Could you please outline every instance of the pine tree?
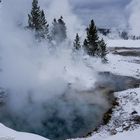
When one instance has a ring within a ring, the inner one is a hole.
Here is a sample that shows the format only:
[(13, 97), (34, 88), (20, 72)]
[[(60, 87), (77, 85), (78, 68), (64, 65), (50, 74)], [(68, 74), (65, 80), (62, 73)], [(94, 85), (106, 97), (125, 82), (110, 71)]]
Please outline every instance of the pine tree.
[(93, 20), (91, 20), (91, 22), (88, 28), (87, 29), (87, 36), (85, 40), (84, 41), (83, 46), (88, 55), (92, 56), (96, 56), (101, 58), (103, 61), (107, 61), (106, 57), (107, 51), (106, 49), (106, 45), (103, 39), (100, 40), (98, 36), (98, 32), (95, 24)]
[(35, 36), (38, 38), (45, 38), (48, 36), (49, 28), (48, 30), (49, 24), (48, 26), (47, 22), (45, 18), (45, 15), (43, 10), (40, 10), (40, 7), (38, 5), (38, 0), (33, 0), (32, 5), (31, 15), (30, 13), (28, 16), (28, 28), (35, 31)]
[[(87, 49), (88, 45), (88, 43), (87, 39), (85, 39), (83, 45), (84, 48)], [(86, 51), (87, 51), (88, 50), (86, 50)]]
[(45, 17), (44, 11), (42, 9), (40, 19), (40, 28), (41, 26), (40, 31), (40, 35), (42, 38), (46, 38), (49, 39), (49, 23), (48, 25)]
[(106, 50), (107, 45), (105, 43), (103, 39), (102, 38), (99, 42), (98, 48), (98, 52), (99, 58), (100, 56), (103, 62), (107, 62), (106, 56), (107, 54), (107, 48)]
[(57, 40), (58, 32), (58, 24), (56, 19), (54, 18), (53, 22), (52, 23), (51, 36), (51, 40), (55, 40), (56, 41)]
[(79, 50), (81, 47), (80, 42), (80, 38), (78, 34), (77, 32), (76, 37), (73, 44), (74, 45), (74, 49), (77, 50)]
[(66, 26), (64, 20), (63, 22), (63, 17), (61, 16), (58, 20), (54, 19), (52, 24), (54, 25), (52, 25), (51, 36), (52, 40), (57, 41), (55, 42), (60, 43), (64, 41), (67, 37)]
[(60, 33), (59, 32), (60, 38), (60, 40), (63, 41), (67, 38), (67, 33), (66, 32), (67, 28), (66, 30), (66, 25), (64, 21), (63, 22), (63, 17), (61, 16), (58, 20), (59, 31)]
[(31, 15), (30, 13), (28, 16), (29, 17), (28, 20), (29, 28), (32, 29), (36, 30), (36, 31), (40, 29), (40, 17), (41, 13), (40, 8), (38, 5), (38, 0), (33, 0), (32, 5)]
[(86, 31), (87, 31), (87, 36), (85, 40), (83, 45), (86, 51), (89, 55), (94, 56), (96, 55), (96, 52), (98, 48), (98, 44), (99, 38), (97, 33), (97, 29), (93, 20), (91, 20), (91, 22), (89, 26)]

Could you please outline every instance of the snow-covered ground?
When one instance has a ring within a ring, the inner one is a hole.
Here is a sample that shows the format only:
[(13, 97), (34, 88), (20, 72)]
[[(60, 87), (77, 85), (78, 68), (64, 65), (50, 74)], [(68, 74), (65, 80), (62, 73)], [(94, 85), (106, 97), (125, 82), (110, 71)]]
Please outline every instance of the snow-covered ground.
[(118, 135), (114, 136), (111, 137), (106, 139), (107, 140), (126, 140), (124, 139), (129, 140), (135, 139), (133, 140), (139, 140), (140, 136), (140, 129), (139, 129), (137, 130), (136, 130), (132, 132), (123, 133)]
[(106, 41), (108, 46), (111, 47), (122, 47), (135, 48), (140, 48), (140, 40), (121, 40), (123, 39), (114, 40), (116, 39), (112, 40), (114, 39), (109, 40), (107, 39)]
[(135, 63), (140, 60), (140, 57), (136, 58), (137, 57), (129, 57), (117, 55), (114, 56), (113, 54), (109, 54), (108, 57), (109, 63), (105, 65), (98, 66), (99, 69), (97, 70), (102, 71), (108, 71), (112, 72), (116, 74), (122, 75), (136, 77), (134, 78), (139, 78), (140, 76), (140, 65), (139, 63)]
[[(105, 65), (100, 65), (97, 67), (99, 71), (108, 71), (112, 72), (116, 74), (122, 75), (135, 77), (136, 78), (140, 78), (140, 57), (135, 57), (135, 55), (129, 56), (114, 55), (111, 53), (109, 53), (108, 56), (109, 63)], [(140, 53), (140, 40), (106, 40), (108, 47), (115, 47), (121, 48), (120, 50), (117, 50), (117, 52), (123, 52), (128, 51), (125, 53), (135, 51)], [(123, 46), (125, 48), (122, 48)], [(127, 48), (126, 50), (124, 49)], [(130, 51), (129, 49), (130, 47)]]
[(4, 126), (5, 125), (0, 124), (0, 140), (47, 140), (47, 139), (37, 135), (25, 133), (15, 131)]

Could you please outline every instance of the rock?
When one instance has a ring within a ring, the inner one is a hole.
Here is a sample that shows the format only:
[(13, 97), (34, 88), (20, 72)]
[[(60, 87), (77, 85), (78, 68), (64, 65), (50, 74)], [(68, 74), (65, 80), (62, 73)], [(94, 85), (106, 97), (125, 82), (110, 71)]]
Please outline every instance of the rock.
[(130, 114), (133, 115), (138, 114), (138, 112), (136, 111), (134, 111)]

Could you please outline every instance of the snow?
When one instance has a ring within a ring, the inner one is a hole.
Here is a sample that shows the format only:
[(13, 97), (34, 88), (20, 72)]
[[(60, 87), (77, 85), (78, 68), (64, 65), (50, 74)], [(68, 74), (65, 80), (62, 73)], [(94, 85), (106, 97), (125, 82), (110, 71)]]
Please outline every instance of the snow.
[(140, 48), (140, 40), (124, 40), (120, 39), (116, 40), (111, 39), (109, 40), (107, 39), (106, 41), (108, 46), (111, 47), (121, 47), (134, 48)]
[(126, 57), (118, 55), (108, 54), (107, 59), (108, 57), (109, 62), (108, 64), (102, 65), (101, 65), (97, 63), (96, 65), (97, 71), (107, 71), (120, 75), (130, 76), (132, 77), (139, 78), (140, 76), (140, 64), (138, 63), (134, 63), (134, 61), (138, 61), (140, 60), (139, 56), (138, 58), (134, 57)]
[[(126, 140), (124, 139), (129, 140), (135, 139), (133, 140), (139, 140), (140, 136), (140, 129), (137, 130), (129, 132), (126, 132), (113, 136), (110, 137), (108, 138), (102, 140)], [(97, 140), (93, 138), (89, 138), (87, 139), (82, 139), (85, 140)], [(77, 138), (77, 140), (78, 140), (78, 139)]]
[(137, 130), (129, 132), (127, 132), (114, 136), (111, 137), (104, 140), (122, 140), (127, 139), (125, 140), (130, 140), (134, 139), (135, 140), (139, 140), (140, 136), (140, 129)]
[(4, 126), (5, 125), (0, 124), (0, 140), (30, 140), (28, 139), (32, 140), (30, 139), (35, 140), (47, 140), (47, 139), (37, 135), (25, 133), (15, 131)]

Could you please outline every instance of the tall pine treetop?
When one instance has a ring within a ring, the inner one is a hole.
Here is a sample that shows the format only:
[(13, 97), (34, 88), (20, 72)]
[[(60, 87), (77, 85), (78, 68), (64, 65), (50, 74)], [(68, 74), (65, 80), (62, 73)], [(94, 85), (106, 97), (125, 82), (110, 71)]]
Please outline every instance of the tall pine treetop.
[(87, 35), (85, 41), (84, 39), (84, 44), (83, 45), (87, 53), (92, 56), (96, 55), (96, 50), (97, 52), (99, 38), (98, 35), (95, 23), (94, 24), (94, 20), (91, 20), (91, 21), (88, 28), (86, 29)]
[(104, 59), (105, 59), (105, 57), (107, 53), (106, 49), (106, 45), (103, 39), (101, 40), (99, 39), (98, 32), (96, 26), (93, 19), (90, 23), (89, 26), (86, 31), (87, 33), (86, 39), (84, 41), (83, 46), (88, 55), (92, 56), (96, 56), (101, 58)]
[(48, 30), (49, 25), (48, 25), (46, 20), (44, 11), (42, 10), (40, 10), (40, 6), (38, 6), (38, 0), (33, 0), (32, 5), (31, 13), (28, 15), (28, 28), (35, 31), (35, 36), (38, 38), (44, 38), (48, 37), (48, 36), (49, 28)]
[(29, 25), (29, 28), (37, 30), (41, 29), (40, 28), (40, 19), (41, 11), (39, 6), (38, 5), (38, 0), (33, 0), (32, 5), (32, 7), (31, 14), (28, 15), (29, 19), (28, 21)]
[(90, 45), (96, 45), (94, 46), (98, 45), (95, 43), (97, 43), (99, 38), (98, 35), (96, 26), (93, 19), (92, 21), (91, 19), (91, 22), (88, 28), (87, 29), (87, 40), (89, 41)]

